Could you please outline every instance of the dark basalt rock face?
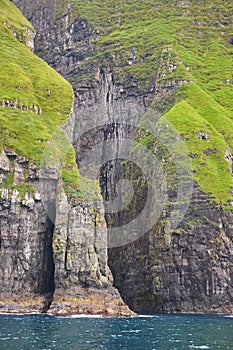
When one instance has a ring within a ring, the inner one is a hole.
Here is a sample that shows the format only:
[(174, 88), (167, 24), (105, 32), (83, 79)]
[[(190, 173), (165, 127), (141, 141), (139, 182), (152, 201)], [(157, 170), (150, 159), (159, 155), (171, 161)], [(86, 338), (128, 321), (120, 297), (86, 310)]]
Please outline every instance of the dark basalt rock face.
[[(211, 203), (210, 198), (195, 185), (190, 207), (185, 217), (176, 230), (171, 229), (168, 216), (165, 211), (152, 230), (134, 242), (119, 248), (111, 248), (108, 253), (109, 265), (112, 271), (114, 279), (114, 285), (120, 292), (125, 302), (134, 310), (138, 312), (211, 312), (228, 313), (232, 312), (233, 298), (232, 280), (233, 276), (233, 239), (232, 232), (233, 218), (232, 214)], [(54, 20), (54, 16), (56, 4), (53, 0), (45, 3), (26, 0), (13, 2), (19, 7), (34, 26), (38, 33), (35, 42), (35, 52), (72, 83), (75, 94), (74, 112), (76, 117), (73, 136), (73, 143), (76, 150), (78, 164), (84, 156), (86, 152), (106, 137), (111, 137), (111, 132), (99, 125), (99, 121), (106, 120), (105, 126), (111, 126), (115, 119), (126, 124), (125, 113), (116, 115), (118, 108), (113, 109), (112, 105), (123, 106), (133, 111), (131, 115), (139, 119), (155, 96), (153, 91), (143, 91), (137, 86), (137, 82), (125, 82), (124, 86), (117, 81), (114, 72), (114, 67), (110, 69), (108, 60), (100, 67), (96, 60), (91, 60), (94, 56), (96, 45), (96, 33), (87, 21), (81, 18), (71, 19), (72, 12), (68, 4), (63, 7), (62, 15)], [(105, 196), (111, 196), (117, 170), (113, 161), (111, 169), (107, 171), (106, 179), (102, 175), (102, 192)], [(157, 94), (168, 101), (172, 102), (172, 92), (178, 87), (178, 83), (171, 88), (164, 85)], [(72, 290), (76, 276), (71, 271), (68, 293), (73, 298)], [(78, 80), (84, 74), (93, 75), (93, 80)], [(89, 137), (80, 139), (81, 131), (89, 130)], [(60, 272), (59, 267), (55, 275), (55, 282), (62, 288), (58, 276)], [(117, 156), (119, 149), (115, 149), (113, 155)], [(86, 258), (81, 251), (84, 266)], [(101, 252), (98, 252), (95, 258), (99, 259)], [(91, 64), (83, 64), (89, 59)], [(119, 148), (122, 142), (119, 137)], [(124, 89), (124, 97), (120, 90)], [(136, 214), (132, 211), (132, 217)], [(95, 262), (91, 261), (90, 266)]]
[[(1, 176), (6, 177), (11, 173), (17, 181), (25, 181), (34, 187), (36, 191), (33, 196), (26, 193), (24, 199), (16, 189), (12, 193), (6, 188), (1, 189), (0, 210), (0, 217), (1, 277), (0, 289), (1, 299), (0, 308), (8, 310), (25, 311), (30, 310), (39, 311), (47, 311), (50, 306), (55, 288), (54, 281), (54, 264), (52, 248), (52, 244), (53, 230), (54, 226), (47, 214), (42, 203), (38, 185), (39, 173), (37, 167), (26, 159), (10, 152), (2, 151), (0, 158), (0, 170)], [(8, 302), (4, 307), (4, 300)]]
[(207, 196), (195, 188), (190, 207), (185, 218), (175, 231), (170, 230), (170, 220), (165, 217), (157, 223), (156, 227), (138, 240), (126, 246), (112, 249), (109, 262), (115, 279), (115, 285), (119, 290), (125, 301), (135, 311), (171, 313), (175, 312), (200, 313), (232, 313), (232, 303), (233, 297), (232, 278), (233, 260), (232, 256), (233, 242), (232, 238), (233, 218), (232, 214), (224, 211), (212, 204)]

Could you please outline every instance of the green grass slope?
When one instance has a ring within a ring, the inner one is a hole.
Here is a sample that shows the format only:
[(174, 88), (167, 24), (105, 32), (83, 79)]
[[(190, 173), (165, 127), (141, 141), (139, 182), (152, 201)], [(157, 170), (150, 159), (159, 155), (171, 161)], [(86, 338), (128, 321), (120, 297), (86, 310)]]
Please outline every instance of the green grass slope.
[[(60, 124), (67, 121), (71, 109), (73, 98), (73, 93), (72, 88), (68, 82), (52, 69), (42, 60), (32, 53), (27, 44), (30, 39), (30, 35), (34, 30), (18, 9), (9, 0), (0, 0), (0, 110), (0, 148), (13, 149), (20, 155), (39, 165), (41, 157), (45, 148), (48, 147), (48, 141), (53, 133)], [(71, 148), (64, 160), (65, 164), (63, 171), (64, 179), (68, 187), (73, 187), (75, 188), (78, 176), (74, 153)], [(23, 184), (12, 184), (11, 172), (8, 177), (1, 185), (1, 188), (8, 184), (8, 188), (16, 186), (21, 188)]]
[[(229, 149), (233, 152), (233, 34), (233, 2), (229, 0), (183, 0), (151, 0), (141, 1), (137, 0), (123, 1), (105, 0), (101, 1), (97, 0), (90, 1), (72, 0), (73, 13), (89, 20), (96, 30), (98, 38), (98, 52), (96, 58), (100, 64), (108, 58), (115, 64), (115, 73), (122, 82), (132, 79), (137, 79), (138, 85), (143, 89), (152, 87), (164, 81), (180, 85), (175, 97), (175, 104), (164, 114), (186, 141), (187, 147), (191, 157), (194, 171), (194, 176), (203, 191), (209, 194), (217, 202), (227, 206), (233, 198), (232, 191), (233, 182), (228, 162), (224, 158), (225, 150)], [(197, 136), (199, 132), (207, 132), (209, 136), (206, 141)]]

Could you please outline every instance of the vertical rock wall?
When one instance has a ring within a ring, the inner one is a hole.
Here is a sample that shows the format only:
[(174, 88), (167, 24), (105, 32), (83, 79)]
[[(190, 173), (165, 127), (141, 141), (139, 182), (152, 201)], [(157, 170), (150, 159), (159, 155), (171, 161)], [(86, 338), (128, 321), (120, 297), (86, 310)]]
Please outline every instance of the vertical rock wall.
[[(231, 312), (233, 303), (232, 282), (232, 214), (211, 203), (210, 199), (195, 186), (190, 208), (184, 220), (175, 231), (170, 230), (169, 219), (165, 213), (152, 230), (135, 242), (123, 247), (111, 249), (109, 253), (109, 262), (114, 278), (114, 284), (119, 290), (125, 301), (136, 311), (159, 312)], [(26, 0), (20, 1), (14, 0), (38, 31), (35, 51), (73, 84), (75, 95), (74, 109), (76, 117), (73, 142), (77, 152), (78, 163), (84, 159), (87, 152), (104, 139), (118, 136), (118, 146), (113, 152), (114, 158), (119, 152), (121, 145), (119, 135), (126, 135), (126, 130), (115, 127), (115, 120), (130, 123), (130, 119), (125, 119), (126, 113), (121, 114), (121, 110), (130, 110), (134, 119), (139, 119), (145, 109), (154, 98), (153, 92), (141, 91), (135, 82), (122, 85), (114, 79), (113, 69), (107, 65), (99, 67), (95, 59), (88, 65), (86, 61), (94, 57), (97, 34), (85, 19), (71, 20), (73, 14), (68, 1), (64, 3), (62, 11), (56, 11), (56, 2), (51, 0), (46, 4)], [(79, 250), (83, 243), (80, 239), (76, 243), (73, 234), (73, 225), (76, 225), (79, 232), (80, 218), (85, 223), (83, 227), (85, 232), (87, 225), (96, 233), (96, 222), (90, 208), (85, 209), (79, 205), (69, 209), (61, 205), (61, 218), (69, 214), (71, 219), (68, 229), (64, 232), (64, 222), (58, 218), (54, 239), (55, 258), (59, 267), (55, 274), (59, 290), (68, 285), (65, 293), (72, 293), (76, 279), (81, 289), (84, 285), (88, 288), (103, 286), (109, 279), (106, 262), (107, 254), (105, 249), (100, 260), (100, 250), (93, 245), (93, 234), (91, 238), (91, 250), (82, 249), (85, 259), (80, 258)], [(101, 177), (102, 185), (102, 193), (105, 199), (110, 196), (115, 185), (116, 170), (108, 171)], [(171, 89), (157, 84), (156, 98), (170, 100)], [(86, 74), (94, 76), (92, 80), (79, 79)], [(114, 162), (108, 164), (111, 169), (115, 166)], [(76, 256), (73, 248), (78, 247)], [(72, 220), (77, 215), (79, 220)], [(60, 241), (63, 248), (59, 250)], [(104, 224), (101, 218), (101, 229)], [(94, 276), (100, 276), (97, 280)], [(105, 153), (103, 148), (100, 152)]]
[(115, 285), (119, 290), (125, 301), (133, 310), (139, 312), (143, 311), (155, 313), (159, 312), (216, 313), (233, 313), (233, 273), (233, 241), (232, 232), (233, 217), (231, 213), (223, 210), (210, 202), (209, 197), (195, 187), (190, 207), (184, 219), (176, 230), (171, 230), (170, 219), (164, 216), (152, 230), (135, 242), (123, 247), (112, 249), (109, 262), (115, 279)]
[[(102, 313), (110, 315), (131, 315), (132, 313), (124, 303), (116, 289), (112, 287), (112, 276), (107, 263), (107, 231), (104, 217), (102, 201), (99, 193), (94, 207), (84, 199), (68, 202), (62, 188), (62, 184), (55, 170), (51, 169), (51, 179), (47, 179), (52, 187), (52, 191), (56, 194), (56, 199), (50, 203), (42, 203), (39, 185), (39, 169), (26, 159), (22, 159), (16, 154), (8, 155), (3, 152), (1, 174), (3, 178), (1, 202), (1, 264), (3, 271), (1, 288), (2, 311), (20, 311), (24, 312), (38, 310), (61, 314), (72, 313)], [(69, 28), (69, 7), (65, 8), (66, 15), (59, 21), (54, 33), (49, 32), (56, 20), (56, 6), (53, 2), (45, 4), (32, 2), (29, 7), (25, 2), (27, 10), (31, 11), (33, 17), (42, 29), (46, 44), (60, 43), (62, 50), (70, 51), (70, 45), (77, 40), (85, 45), (89, 29), (85, 30), (85, 24), (81, 21)], [(73, 135), (75, 116), (72, 110), (67, 126), (63, 125), (71, 141), (73, 141)], [(49, 52), (62, 59), (61, 67), (67, 67), (69, 59), (54, 48), (49, 48)], [(32, 187), (24, 193), (18, 193), (10, 187), (18, 183)], [(49, 214), (45, 211), (43, 204), (50, 205)], [(11, 186), (8, 181), (9, 174), (14, 177)], [(68, 27), (68, 36), (64, 35)], [(34, 45), (36, 53), (38, 45)], [(79, 34), (81, 28), (84, 32)], [(71, 42), (67, 43), (67, 37)], [(74, 68), (78, 66), (74, 62)], [(89, 41), (87, 45), (89, 51)]]
[[(7, 311), (31, 311), (36, 310), (47, 311), (51, 303), (54, 290), (54, 266), (52, 250), (52, 246), (53, 224), (47, 215), (43, 206), (39, 192), (39, 173), (37, 167), (24, 158), (11, 151), (3, 151), (0, 156), (0, 174), (2, 182), (0, 192), (0, 239), (1, 257), (0, 292), (1, 298), (0, 307)], [(22, 186), (18, 189), (9, 188), (19, 181), (25, 186), (25, 191)], [(32, 193), (28, 191), (28, 184), (34, 189)], [(11, 178), (12, 184), (8, 183)]]

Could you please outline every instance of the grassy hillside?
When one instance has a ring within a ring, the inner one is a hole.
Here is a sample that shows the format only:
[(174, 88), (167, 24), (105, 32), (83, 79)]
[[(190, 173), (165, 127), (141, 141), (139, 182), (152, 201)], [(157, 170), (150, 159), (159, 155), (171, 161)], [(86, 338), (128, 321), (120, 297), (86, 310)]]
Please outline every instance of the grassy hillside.
[[(94, 0), (90, 1), (72, 0), (72, 17), (80, 16), (89, 20), (95, 29), (98, 40), (95, 59), (101, 64), (108, 60), (114, 68), (116, 77), (123, 83), (135, 79), (140, 89), (155, 90), (163, 83), (180, 86), (175, 95), (175, 103), (166, 108), (165, 116), (181, 134), (187, 145), (193, 165), (194, 175), (202, 190), (211, 195), (218, 203), (227, 204), (233, 199), (232, 190), (233, 184), (228, 162), (223, 158), (227, 148), (233, 152), (233, 139), (232, 135), (233, 125), (233, 25), (232, 21), (233, 5), (232, 0), (182, 0), (148, 0), (144, 1), (134, 0), (127, 1)], [(45, 146), (52, 133), (59, 124), (67, 120), (73, 97), (71, 86), (45, 63), (34, 55), (26, 45), (29, 40), (28, 33), (34, 29), (9, 0), (0, 0), (0, 63), (0, 117), (1, 147), (13, 148), (20, 154), (35, 162), (39, 161)], [(74, 154), (70, 154), (66, 169), (63, 171), (64, 177), (71, 186), (77, 177), (77, 168), (70, 177), (69, 167), (74, 167)], [(66, 7), (68, 0), (56, 0), (55, 21)], [(208, 140), (198, 137), (199, 132), (208, 133)], [(154, 103), (156, 109), (156, 97)]]
[[(0, 148), (13, 149), (20, 155), (39, 165), (42, 154), (47, 143), (55, 129), (63, 122), (67, 121), (73, 101), (73, 92), (70, 84), (66, 81), (43, 61), (33, 54), (30, 50), (27, 44), (30, 39), (30, 35), (34, 30), (16, 7), (9, 0), (0, 0), (0, 113)], [(70, 151), (67, 156), (65, 161), (66, 165), (63, 172), (66, 183), (74, 186), (78, 175), (75, 160), (74, 152)], [(8, 178), (0, 185), (4, 187), (8, 182), (8, 187), (12, 185), (11, 172)], [(23, 187), (19, 184), (14, 184), (19, 187)]]
[[(229, 149), (233, 152), (233, 56), (233, 2), (229, 0), (208, 0), (202, 1), (154, 0), (138, 1), (140, 0), (122, 1), (106, 0), (102, 1), (96, 0), (86, 2), (79, 0), (72, 0), (74, 12), (89, 20), (96, 30), (98, 41), (98, 53), (96, 58), (100, 63), (108, 57), (115, 65), (115, 73), (122, 82), (132, 79), (136, 79), (141, 89), (154, 88), (164, 81), (181, 85), (175, 96), (176, 103), (164, 114), (186, 141), (192, 160), (194, 171), (194, 175), (201, 188), (218, 202), (226, 205), (233, 197), (232, 192), (233, 182), (228, 163), (224, 158), (225, 150)], [(207, 140), (197, 137), (199, 132), (207, 132), (209, 136)]]

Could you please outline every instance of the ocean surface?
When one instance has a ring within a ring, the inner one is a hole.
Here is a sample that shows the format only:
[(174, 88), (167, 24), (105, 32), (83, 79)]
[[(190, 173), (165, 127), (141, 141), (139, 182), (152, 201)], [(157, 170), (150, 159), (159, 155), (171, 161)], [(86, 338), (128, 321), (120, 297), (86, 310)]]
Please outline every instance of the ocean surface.
[(0, 349), (15, 350), (48, 350), (52, 349), (61, 350), (87, 350), (96, 349), (116, 350), (120, 349), (135, 350), (165, 350), (216, 349), (226, 350), (227, 349), (233, 349), (233, 318), (220, 316), (196, 315), (157, 315), (151, 316), (147, 315), (133, 318), (121, 318), (89, 317), (72, 316), (68, 317), (57, 317), (46, 315), (0, 315)]

